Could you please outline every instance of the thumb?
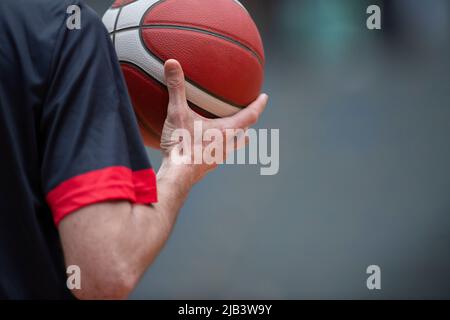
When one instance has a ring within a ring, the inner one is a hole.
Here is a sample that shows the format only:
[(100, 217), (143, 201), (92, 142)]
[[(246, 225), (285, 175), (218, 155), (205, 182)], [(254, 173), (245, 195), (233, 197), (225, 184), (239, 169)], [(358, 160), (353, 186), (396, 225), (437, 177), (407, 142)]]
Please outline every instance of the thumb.
[(166, 85), (168, 89), (169, 97), (169, 106), (178, 106), (186, 104), (185, 80), (183, 71), (181, 66), (178, 61), (171, 59), (167, 60), (164, 66), (164, 71), (165, 75)]

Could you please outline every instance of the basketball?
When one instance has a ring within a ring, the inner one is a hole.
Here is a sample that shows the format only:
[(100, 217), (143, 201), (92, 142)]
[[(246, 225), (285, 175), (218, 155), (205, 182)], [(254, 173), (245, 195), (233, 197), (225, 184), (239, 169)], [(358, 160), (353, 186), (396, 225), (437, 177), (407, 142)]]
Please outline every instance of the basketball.
[(186, 94), (190, 107), (203, 117), (212, 118), (231, 116), (244, 108), (258, 97), (263, 83), (265, 58), (263, 45), (258, 29), (250, 15), (243, 5), (235, 0), (117, 0), (105, 14), (103, 20), (109, 32), (118, 56), (145, 145), (159, 149), (161, 133), (167, 113), (168, 97), (167, 89), (164, 84), (164, 62), (169, 59), (177, 59), (183, 68), (186, 80)]

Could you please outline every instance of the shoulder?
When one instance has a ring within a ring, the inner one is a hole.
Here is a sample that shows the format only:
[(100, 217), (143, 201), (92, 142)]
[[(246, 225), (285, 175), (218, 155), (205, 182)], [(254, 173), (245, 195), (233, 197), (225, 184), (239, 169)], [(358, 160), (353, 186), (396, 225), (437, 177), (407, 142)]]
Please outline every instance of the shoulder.
[(15, 24), (22, 29), (27, 29), (36, 32), (47, 30), (51, 28), (58, 29), (64, 26), (69, 15), (74, 12), (74, 6), (78, 7), (81, 16), (85, 23), (91, 25), (101, 26), (101, 19), (97, 15), (94, 10), (89, 7), (83, 0), (0, 0), (0, 18), (10, 24)]

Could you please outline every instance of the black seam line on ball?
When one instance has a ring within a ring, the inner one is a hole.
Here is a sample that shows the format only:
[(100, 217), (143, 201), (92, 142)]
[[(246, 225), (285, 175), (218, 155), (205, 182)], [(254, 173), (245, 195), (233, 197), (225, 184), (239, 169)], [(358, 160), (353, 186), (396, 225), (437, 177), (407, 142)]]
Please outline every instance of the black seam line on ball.
[[(150, 80), (153, 80), (159, 87), (163, 89), (167, 89), (166, 86), (159, 81), (154, 77), (146, 72), (146, 71), (136, 64), (131, 62), (125, 61), (120, 61), (120, 64), (123, 65), (131, 67), (139, 71), (150, 78)], [(143, 120), (137, 112), (134, 113), (136, 113), (136, 117), (139, 123), (140, 123), (147, 129), (151, 131), (156, 134), (156, 133), (147, 123), (147, 122)], [(216, 119), (220, 117), (213, 113), (204, 109), (201, 107), (195, 104), (190, 101), (187, 102), (190, 103), (194, 106), (208, 113)]]
[[(136, 64), (128, 61), (119, 60), (120, 64), (125, 65), (127, 65), (133, 67), (141, 72), (146, 75), (153, 80), (160, 86), (163, 88), (167, 89), (167, 87), (157, 79), (155, 77), (148, 73), (142, 68)], [(186, 81), (190, 83), (191, 85), (195, 86), (201, 90), (218, 99), (221, 101), (229, 104), (240, 109), (244, 109), (246, 107), (233, 104), (229, 102), (225, 101), (220, 97), (215, 95), (214, 94), (209, 92), (200, 86), (193, 82), (187, 78), (186, 77)], [(220, 117), (219, 116), (197, 105), (190, 101), (188, 101), (197, 107), (207, 112), (216, 117)], [(160, 60), (158, 57), (154, 57), (159, 60)], [(163, 61), (160, 62), (164, 63)]]
[(114, 25), (113, 31), (112, 33), (113, 39), (112, 39), (114, 47), (115, 47), (115, 42), (117, 27), (120, 16), (120, 15), (122, 11), (123, 6), (121, 6), (118, 11)]
[(176, 25), (167, 25), (161, 24), (159, 25), (143, 25), (140, 27), (136, 27), (138, 26), (124, 28), (119, 30), (116, 30), (112, 33), (115, 33), (127, 31), (141, 28), (146, 29), (175, 29), (194, 32), (205, 34), (219, 38), (226, 41), (234, 44), (249, 52), (256, 57), (260, 65), (260, 66), (264, 68), (264, 63), (262, 57), (254, 50), (248, 46), (230, 37), (219, 34), (211, 31), (193, 27), (180, 26)]
[[(223, 102), (239, 109), (244, 109), (247, 107), (245, 106), (236, 104), (216, 94), (211, 92), (205, 88), (190, 79), (186, 76), (185, 77), (185, 81), (189, 83), (200, 90), (221, 101), (222, 102)], [(163, 86), (166, 87), (165, 84), (162, 83), (135, 63), (130, 62), (122, 60), (118, 60), (122, 64), (127, 64), (133, 66), (137, 68)], [(156, 56), (148, 49), (143, 45), (146, 51), (146, 52), (159, 61), (164, 65), (165, 61)], [(218, 116), (217, 115), (207, 110), (204, 110), (216, 116)], [(203, 109), (202, 107), (198, 106), (199, 107)]]
[[(166, 86), (164, 85), (151, 75), (150, 76), (147, 72), (137, 65), (133, 63), (124, 61), (120, 61), (121, 65), (125, 65), (134, 68), (144, 74), (148, 76), (150, 80), (154, 80), (152, 81), (161, 88), (165, 90), (167, 90)], [(210, 118), (212, 119), (216, 119), (220, 118), (220, 117), (200, 107), (192, 102), (188, 100), (189, 107), (192, 109), (191, 105), (196, 107), (202, 110), (207, 113), (214, 118)], [(149, 126), (146, 121), (145, 121), (136, 113), (137, 120), (142, 124), (145, 128), (150, 130), (156, 134), (156, 132), (151, 128)]]
[[(113, 36), (113, 43), (115, 46), (115, 38), (116, 34), (119, 30), (117, 30), (118, 21), (123, 8), (134, 3), (138, 1), (139, 0), (134, 0), (126, 4), (124, 4), (122, 0), (122, 2), (119, 6), (115, 7), (113, 7), (114, 3), (111, 5), (110, 10), (119, 10), (118, 15), (117, 15), (113, 31), (109, 34)], [(158, 0), (147, 9), (145, 14), (143, 15), (139, 24), (141, 26), (143, 22), (148, 13), (155, 7), (166, 1), (167, 0)], [(132, 27), (130, 28), (126, 28), (120, 30), (129, 30), (136, 28), (137, 27)]]
[(264, 64), (262, 59), (257, 52), (248, 46), (230, 37), (216, 33), (212, 31), (206, 30), (200, 28), (183, 26), (173, 25), (163, 25), (165, 24), (158, 25), (143, 25), (142, 28), (149, 29), (176, 29), (180, 30), (196, 32), (213, 36), (234, 44), (248, 51), (254, 55), (257, 59), (261, 66), (265, 65)]

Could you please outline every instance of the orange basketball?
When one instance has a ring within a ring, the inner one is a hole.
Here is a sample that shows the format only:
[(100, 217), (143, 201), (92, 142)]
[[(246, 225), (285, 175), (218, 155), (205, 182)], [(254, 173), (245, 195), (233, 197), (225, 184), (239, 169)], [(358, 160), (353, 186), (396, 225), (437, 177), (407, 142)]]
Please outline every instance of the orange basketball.
[(237, 0), (117, 0), (105, 14), (103, 20), (108, 29), (117, 52), (144, 140), (147, 146), (159, 148), (160, 138), (167, 112), (168, 94), (164, 84), (163, 67), (166, 60), (174, 58), (181, 63), (186, 77), (186, 91), (189, 104), (193, 110), (206, 117), (223, 117), (232, 115), (244, 108), (258, 97), (263, 83), (265, 58), (262, 41), (256, 25), (245, 8)]

